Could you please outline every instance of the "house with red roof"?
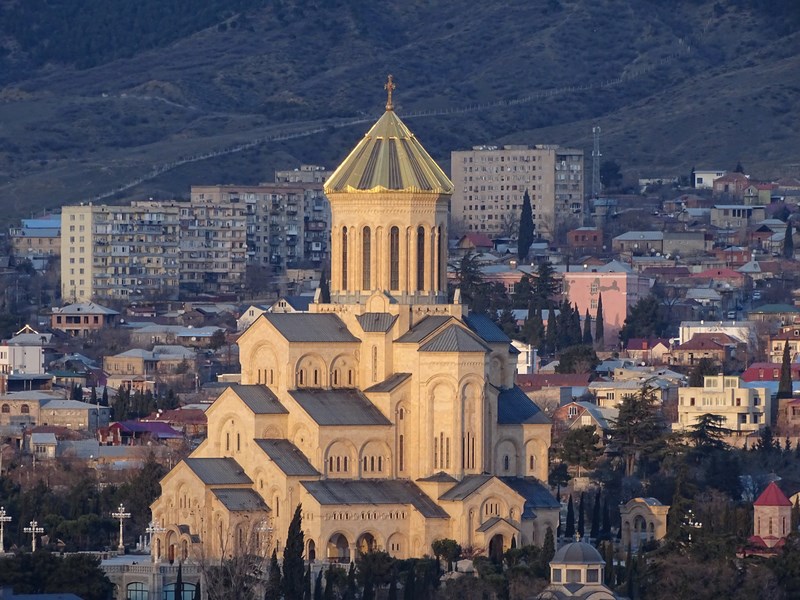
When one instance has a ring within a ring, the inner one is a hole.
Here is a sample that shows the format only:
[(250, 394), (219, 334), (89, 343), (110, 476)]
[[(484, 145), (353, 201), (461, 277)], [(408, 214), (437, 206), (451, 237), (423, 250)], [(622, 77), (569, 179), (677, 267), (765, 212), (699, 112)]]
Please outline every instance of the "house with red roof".
[(629, 338), (626, 349), (628, 357), (634, 360), (638, 363), (657, 364), (663, 364), (665, 353), (669, 352), (670, 348), (669, 340), (657, 338)]
[(712, 268), (690, 275), (691, 278), (697, 280), (704, 280), (712, 282), (716, 285), (724, 284), (728, 284), (732, 287), (741, 287), (744, 283), (746, 279), (745, 275), (733, 269), (725, 268)]
[(754, 504), (753, 526), (754, 530), (753, 536), (749, 537), (746, 546), (740, 550), (739, 555), (744, 556), (756, 555), (768, 557), (777, 554), (785, 544), (787, 537), (791, 531), (791, 519), (792, 503), (773, 480), (756, 500)]
[(475, 232), (477, 233), (468, 233), (462, 236), (458, 241), (456, 245), (456, 248), (460, 254), (465, 254), (469, 252), (476, 253), (481, 253), (493, 250), (494, 249), (494, 245), (491, 239), (484, 234)]
[(694, 366), (703, 358), (710, 359), (720, 366), (740, 355), (744, 356), (747, 346), (739, 340), (725, 333), (695, 333), (690, 340), (678, 345), (669, 352), (663, 355), (664, 360), (670, 365), (677, 366)]
[(716, 196), (724, 196), (739, 199), (743, 199), (744, 190), (750, 185), (750, 181), (748, 177), (742, 173), (732, 172), (724, 175), (718, 178), (713, 180), (713, 194)]

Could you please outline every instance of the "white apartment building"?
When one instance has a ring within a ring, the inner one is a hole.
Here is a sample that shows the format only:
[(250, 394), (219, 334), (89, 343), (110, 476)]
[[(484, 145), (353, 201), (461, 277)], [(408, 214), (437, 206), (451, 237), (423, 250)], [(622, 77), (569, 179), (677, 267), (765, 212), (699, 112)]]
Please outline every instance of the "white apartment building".
[(477, 231), (493, 237), (516, 235), (525, 190), (529, 191), (533, 214), (534, 230), (551, 241), (561, 229), (579, 224), (584, 208), (584, 156), (582, 150), (563, 148), (553, 145), (508, 145), (503, 147), (491, 146), (477, 146), (469, 151), (453, 151), (451, 157), (451, 178), (455, 187), (451, 202), (451, 217), (453, 226), (466, 232)]
[(679, 389), (678, 422), (672, 425), (675, 430), (685, 430), (697, 423), (699, 417), (709, 413), (723, 417), (722, 426), (732, 431), (732, 435), (741, 435), (756, 431), (771, 422), (771, 394), (767, 387), (742, 387), (742, 380), (735, 376), (716, 375), (718, 376), (705, 376), (703, 387), (688, 387)]

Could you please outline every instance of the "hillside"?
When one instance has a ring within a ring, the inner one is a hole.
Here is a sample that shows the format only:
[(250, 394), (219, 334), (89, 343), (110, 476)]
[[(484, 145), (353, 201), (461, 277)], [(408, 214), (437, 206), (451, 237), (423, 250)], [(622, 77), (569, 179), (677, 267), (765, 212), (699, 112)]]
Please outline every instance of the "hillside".
[(189, 183), (256, 182), (270, 179), (273, 170), (307, 162), (335, 165), (382, 109), (386, 73), (396, 75), (398, 110), (433, 155), (447, 167), (450, 150), (482, 143), (556, 143), (591, 149), (591, 126), (601, 125), (604, 157), (618, 160), (626, 174), (687, 173), (693, 164), (730, 167), (740, 160), (753, 176), (800, 175), (800, 125), (794, 117), (800, 107), (800, 4), (791, 0), (674, 0), (668, 3), (657, 0), (523, 0), (484, 4), (463, 0), (418, 0), (406, 3), (366, 3), (355, 0), (269, 0), (139, 1), (136, 11), (118, 12), (99, 0), (86, 1), (80, 11), (54, 0), (0, 1), (0, 198), (3, 222), (48, 207), (103, 196), (107, 202), (129, 197), (186, 195)]

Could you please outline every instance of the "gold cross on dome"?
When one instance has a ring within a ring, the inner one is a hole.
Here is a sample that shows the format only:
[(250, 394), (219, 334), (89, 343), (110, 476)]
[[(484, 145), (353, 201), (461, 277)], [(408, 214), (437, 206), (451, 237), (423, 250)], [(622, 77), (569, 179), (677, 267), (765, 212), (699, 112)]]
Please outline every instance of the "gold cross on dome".
[(393, 76), (389, 73), (387, 83), (383, 86), (387, 91), (387, 97), (386, 110), (389, 111), (393, 110), (392, 93), (396, 86), (393, 81)]

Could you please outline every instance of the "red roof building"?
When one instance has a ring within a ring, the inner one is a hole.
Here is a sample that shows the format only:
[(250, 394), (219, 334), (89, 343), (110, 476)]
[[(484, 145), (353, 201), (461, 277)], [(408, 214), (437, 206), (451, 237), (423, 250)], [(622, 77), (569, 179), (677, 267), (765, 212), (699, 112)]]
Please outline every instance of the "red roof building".
[(756, 555), (768, 557), (777, 554), (784, 545), (791, 530), (791, 515), (792, 505), (790, 501), (773, 480), (754, 502), (754, 534), (748, 539), (747, 546), (739, 550), (741, 556)]

